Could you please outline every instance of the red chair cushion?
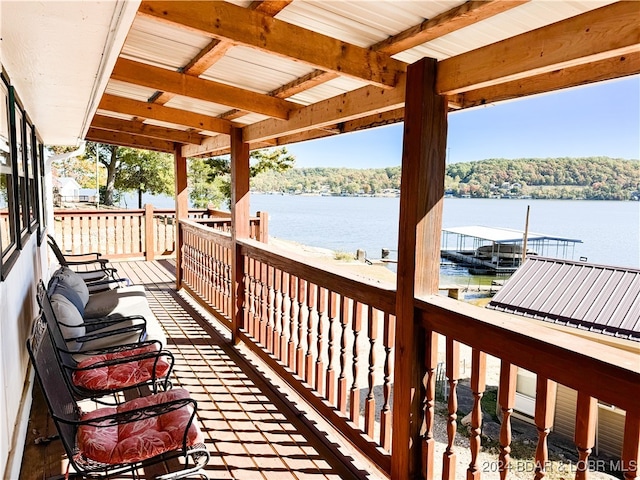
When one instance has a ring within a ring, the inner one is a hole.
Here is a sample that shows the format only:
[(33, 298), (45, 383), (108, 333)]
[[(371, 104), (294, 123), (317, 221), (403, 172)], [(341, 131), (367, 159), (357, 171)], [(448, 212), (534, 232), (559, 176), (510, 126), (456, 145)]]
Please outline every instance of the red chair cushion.
[[(114, 464), (138, 462), (167, 452), (181, 449), (185, 429), (191, 415), (191, 408), (187, 406), (155, 417), (114, 426), (106, 426), (106, 421), (100, 426), (80, 425), (77, 434), (79, 456), (107, 464)], [(83, 415), (80, 420), (84, 421), (107, 415), (128, 411), (177, 399), (189, 398), (189, 393), (183, 389), (173, 389), (167, 391), (126, 402), (116, 407), (101, 408)], [(189, 429), (187, 440), (188, 446), (203, 442), (203, 436), (194, 420)]]
[[(74, 371), (72, 378), (74, 385), (90, 390), (109, 390), (120, 389), (148, 381), (153, 378), (154, 357), (141, 360), (128, 362), (85, 370)], [(123, 359), (149, 352), (154, 352), (158, 350), (157, 345), (153, 344), (123, 352), (111, 353), (103, 355), (96, 355), (81, 361), (78, 365), (79, 368), (85, 368), (100, 362), (116, 359)], [(156, 378), (164, 377), (171, 366), (161, 357), (156, 364), (155, 373)]]

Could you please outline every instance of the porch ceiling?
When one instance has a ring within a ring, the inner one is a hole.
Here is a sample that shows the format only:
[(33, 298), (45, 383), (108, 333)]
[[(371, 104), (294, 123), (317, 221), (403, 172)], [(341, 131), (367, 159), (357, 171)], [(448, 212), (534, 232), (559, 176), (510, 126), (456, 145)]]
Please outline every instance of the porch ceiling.
[(407, 64), (426, 56), (440, 60), (436, 89), (447, 97), (453, 110), (640, 73), (640, 3), (633, 1), (589, 0), (581, 1), (397, 1), (393, 0), (322, 2), (300, 0), (262, 1), (235, 0), (231, 2), (142, 1), (85, 138), (89, 140), (167, 151), (179, 144), (185, 156), (217, 154), (228, 152), (230, 128), (239, 125), (252, 148), (284, 144), (402, 121), (404, 113), (404, 79)]

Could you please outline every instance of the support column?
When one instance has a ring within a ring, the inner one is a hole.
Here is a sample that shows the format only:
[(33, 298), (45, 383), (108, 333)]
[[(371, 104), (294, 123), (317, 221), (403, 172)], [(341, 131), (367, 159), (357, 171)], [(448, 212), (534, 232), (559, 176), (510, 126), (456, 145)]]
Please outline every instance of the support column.
[(249, 144), (243, 141), (243, 134), (242, 129), (233, 127), (231, 133), (231, 231), (233, 243), (232, 260), (232, 280), (233, 284), (232, 303), (234, 310), (232, 320), (232, 337), (235, 344), (239, 342), (238, 334), (240, 329), (244, 327), (244, 259), (240, 251), (240, 247), (237, 243), (237, 239), (246, 239), (250, 237), (250, 226), (249, 161)]
[(391, 479), (412, 479), (420, 475), (422, 380), (425, 372), (422, 366), (424, 337), (417, 325), (414, 307), (414, 296), (437, 294), (439, 285), (440, 250), (446, 154), (447, 124), (447, 99), (437, 94), (435, 89), (437, 60), (425, 58), (409, 66), (407, 72), (400, 206), (397, 276), (396, 323), (396, 336)]
[(186, 158), (182, 154), (182, 145), (176, 144), (174, 155), (175, 192), (176, 241), (175, 251), (176, 255), (176, 288), (180, 290), (182, 279), (182, 249), (183, 241), (182, 232), (179, 224), (180, 220), (188, 218), (188, 201), (187, 178), (187, 167)]

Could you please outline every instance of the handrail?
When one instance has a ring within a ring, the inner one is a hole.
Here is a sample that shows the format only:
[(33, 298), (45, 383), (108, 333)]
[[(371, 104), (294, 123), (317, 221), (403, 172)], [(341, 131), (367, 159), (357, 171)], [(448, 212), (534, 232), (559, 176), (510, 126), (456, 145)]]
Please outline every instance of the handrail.
[(623, 409), (636, 410), (640, 396), (640, 349), (635, 353), (600, 344), (568, 333), (550, 329), (543, 324), (537, 326), (534, 320), (529, 320), (506, 313), (485, 309), (444, 297), (434, 295), (416, 299), (415, 306), (421, 313), (422, 325), (426, 328), (508, 362)]
[(395, 285), (384, 284), (345, 273), (338, 274), (301, 256), (279, 249), (270, 245), (265, 245), (249, 239), (238, 240), (243, 255), (248, 256), (276, 268), (286, 270), (287, 272), (314, 284), (333, 289), (357, 301), (368, 304), (375, 308), (395, 315)]

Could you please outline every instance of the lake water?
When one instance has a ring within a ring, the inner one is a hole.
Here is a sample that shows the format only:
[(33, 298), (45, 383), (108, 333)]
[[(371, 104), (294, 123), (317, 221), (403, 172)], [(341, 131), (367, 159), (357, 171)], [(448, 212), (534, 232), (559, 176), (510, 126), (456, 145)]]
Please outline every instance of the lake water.
[[(576, 244), (573, 259), (584, 257), (593, 263), (640, 268), (640, 202), (547, 200), (481, 199), (446, 198), (444, 202), (443, 227), (478, 225), (524, 230), (527, 206), (530, 206), (529, 231), (582, 240), (582, 244)], [(356, 249), (364, 249), (370, 258), (380, 258), (382, 248), (396, 249), (400, 198), (364, 197), (338, 197), (273, 195), (252, 193), (251, 198), (251, 212), (266, 211), (270, 214), (270, 235), (308, 245), (355, 253)], [(159, 207), (170, 208), (174, 207), (173, 198), (146, 196), (142, 199)], [(136, 200), (126, 202), (131, 207), (135, 207)]]
[[(612, 265), (640, 268), (640, 202), (592, 201), (519, 200), (511, 199), (470, 199), (446, 198), (444, 202), (443, 227), (478, 225), (524, 230), (527, 206), (530, 206), (529, 231), (582, 240), (582, 244), (576, 244), (573, 258), (586, 257), (589, 262)], [(298, 196), (251, 194), (251, 212), (266, 211), (270, 214), (269, 235), (309, 245), (350, 252), (363, 248), (369, 258), (380, 258), (382, 248), (396, 249), (399, 208), (399, 198)]]

